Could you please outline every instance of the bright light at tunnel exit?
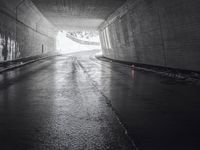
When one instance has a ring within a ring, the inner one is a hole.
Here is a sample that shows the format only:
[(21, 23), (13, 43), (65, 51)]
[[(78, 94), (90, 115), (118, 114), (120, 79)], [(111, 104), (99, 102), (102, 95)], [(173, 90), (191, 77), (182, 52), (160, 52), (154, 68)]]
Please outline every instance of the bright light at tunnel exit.
[[(86, 45), (80, 44), (66, 37), (67, 32), (65, 31), (59, 31), (56, 38), (56, 43), (57, 51), (60, 53), (64, 54), (76, 52), (82, 51), (95, 50), (100, 50), (101, 48), (101, 46), (91, 45)], [(92, 38), (93, 43), (94, 42), (99, 42), (100, 44), (100, 41), (99, 36), (96, 36)]]

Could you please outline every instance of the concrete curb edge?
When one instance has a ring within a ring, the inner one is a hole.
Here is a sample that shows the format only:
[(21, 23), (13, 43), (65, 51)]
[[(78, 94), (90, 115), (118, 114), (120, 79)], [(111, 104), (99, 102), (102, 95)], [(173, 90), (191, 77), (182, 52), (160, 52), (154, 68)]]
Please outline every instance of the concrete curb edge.
[(53, 57), (60, 56), (60, 54), (54, 54), (56, 55), (46, 56), (42, 57), (34, 60), (32, 60), (19, 64), (7, 67), (8, 68), (2, 69), (0, 70), (0, 74), (4, 72), (19, 68), (27, 65), (41, 60), (46, 59)]

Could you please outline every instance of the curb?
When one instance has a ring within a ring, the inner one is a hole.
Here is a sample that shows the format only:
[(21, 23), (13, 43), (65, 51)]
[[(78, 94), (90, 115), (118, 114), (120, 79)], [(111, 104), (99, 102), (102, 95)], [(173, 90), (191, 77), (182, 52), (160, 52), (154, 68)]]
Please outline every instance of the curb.
[(134, 65), (134, 63), (128, 63), (130, 62), (125, 63), (111, 59), (105, 57), (101, 55), (95, 55), (96, 59), (100, 60), (101, 61), (107, 62), (114, 63), (126, 66), (133, 70), (136, 70), (149, 72), (160, 75), (166, 77), (181, 81), (190, 82), (197, 83), (195, 84), (200, 84), (200, 73), (194, 72), (184, 73), (180, 71), (175, 71), (172, 69), (166, 68), (165, 70), (164, 68), (160, 69), (159, 70), (159, 66), (157, 69), (153, 68), (145, 67)]
[(14, 69), (19, 68), (32, 63), (45, 59), (53, 57), (59, 56), (61, 55), (58, 54), (54, 55), (43, 57), (33, 60), (28, 61), (17, 65), (10, 66), (4, 69), (2, 69), (0, 70), (0, 74), (4, 72), (9, 71)]

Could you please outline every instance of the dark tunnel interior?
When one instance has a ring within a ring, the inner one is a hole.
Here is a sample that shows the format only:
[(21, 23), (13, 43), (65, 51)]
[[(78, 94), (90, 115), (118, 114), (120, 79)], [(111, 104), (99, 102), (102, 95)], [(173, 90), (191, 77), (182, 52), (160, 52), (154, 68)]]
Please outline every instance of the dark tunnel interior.
[(194, 0), (96, 0), (0, 0), (0, 150), (137, 150), (200, 150), (200, 109), (200, 25), (200, 0)]

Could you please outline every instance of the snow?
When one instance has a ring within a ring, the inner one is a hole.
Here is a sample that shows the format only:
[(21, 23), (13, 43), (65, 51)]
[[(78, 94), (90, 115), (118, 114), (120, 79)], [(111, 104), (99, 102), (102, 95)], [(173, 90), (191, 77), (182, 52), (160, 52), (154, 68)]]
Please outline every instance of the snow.
[[(101, 46), (85, 45), (84, 45), (77, 43), (66, 37), (66, 32), (64, 31), (60, 31), (57, 36), (57, 51), (63, 54), (69, 53), (82, 51), (93, 50), (101, 49)], [(98, 42), (100, 41), (98, 36), (94, 37), (93, 37), (89, 40), (91, 41)]]

